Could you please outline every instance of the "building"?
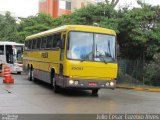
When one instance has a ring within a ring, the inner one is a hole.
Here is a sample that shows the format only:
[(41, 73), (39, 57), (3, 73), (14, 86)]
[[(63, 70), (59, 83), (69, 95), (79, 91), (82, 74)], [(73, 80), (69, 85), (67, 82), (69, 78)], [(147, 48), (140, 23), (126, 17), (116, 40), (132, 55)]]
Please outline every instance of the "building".
[(75, 11), (73, 10), (79, 9), (85, 6), (90, 3), (92, 4), (93, 2), (93, 4), (96, 3), (96, 0), (40, 0), (39, 3), (39, 12), (42, 13), (50, 14), (51, 16), (55, 18), (64, 14), (69, 14), (73, 12)]

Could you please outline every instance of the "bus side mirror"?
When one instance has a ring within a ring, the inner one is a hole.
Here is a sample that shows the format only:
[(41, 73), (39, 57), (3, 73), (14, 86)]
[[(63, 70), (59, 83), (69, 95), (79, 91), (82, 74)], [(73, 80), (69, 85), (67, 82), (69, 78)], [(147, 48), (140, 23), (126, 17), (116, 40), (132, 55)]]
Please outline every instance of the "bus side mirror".
[(118, 58), (120, 55), (120, 45), (118, 43), (116, 48), (117, 56)]

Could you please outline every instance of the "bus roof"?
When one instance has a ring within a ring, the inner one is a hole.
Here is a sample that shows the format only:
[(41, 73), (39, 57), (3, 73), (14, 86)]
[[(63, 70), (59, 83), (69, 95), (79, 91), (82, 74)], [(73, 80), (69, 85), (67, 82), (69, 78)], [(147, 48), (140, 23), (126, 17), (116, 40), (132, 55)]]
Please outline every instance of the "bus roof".
[(0, 41), (0, 45), (19, 45), (23, 46), (24, 44), (14, 42), (6, 41)]
[(116, 35), (115, 31), (110, 29), (103, 28), (94, 26), (80, 25), (67, 25), (59, 27), (53, 29), (38, 33), (30, 36), (26, 37), (26, 40), (36, 38), (38, 37), (50, 35), (56, 32), (67, 31), (76, 31), (91, 32), (100, 33), (107, 34)]

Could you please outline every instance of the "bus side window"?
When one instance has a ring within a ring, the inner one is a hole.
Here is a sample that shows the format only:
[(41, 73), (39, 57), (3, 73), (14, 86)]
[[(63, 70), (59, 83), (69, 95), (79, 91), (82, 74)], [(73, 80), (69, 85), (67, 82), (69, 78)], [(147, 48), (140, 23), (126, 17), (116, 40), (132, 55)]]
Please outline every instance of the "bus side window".
[(65, 42), (66, 36), (66, 34), (63, 35), (63, 39)]
[(25, 41), (25, 50), (28, 50), (28, 41)]
[(45, 48), (50, 48), (48, 49), (52, 48), (52, 37), (54, 36), (47, 36), (47, 47)]
[(35, 49), (37, 49), (37, 37), (35, 40)]
[(32, 40), (31, 44), (32, 42), (31, 48), (33, 51), (34, 47), (34, 39), (32, 39)]
[(33, 41), (32, 44), (32, 49), (35, 49), (36, 47), (36, 39), (31, 40)]
[(4, 55), (4, 45), (0, 45), (0, 55)]
[(32, 40), (29, 40), (28, 43), (28, 47), (30, 51), (32, 48)]
[(34, 49), (38, 49), (36, 47), (37, 43), (37, 39), (35, 39)]
[(55, 42), (54, 47), (59, 47), (61, 38), (61, 33), (58, 33), (54, 35), (54, 44)]
[(37, 40), (37, 44), (36, 48), (39, 49), (41, 48), (41, 38), (38, 38)]
[(47, 44), (47, 39), (46, 38), (48, 37), (43, 37), (42, 39), (41, 48), (45, 49)]
[(34, 40), (32, 38), (32, 42), (31, 49), (33, 49), (34, 45)]
[(57, 43), (55, 35), (55, 33), (52, 38), (52, 47), (55, 48)]

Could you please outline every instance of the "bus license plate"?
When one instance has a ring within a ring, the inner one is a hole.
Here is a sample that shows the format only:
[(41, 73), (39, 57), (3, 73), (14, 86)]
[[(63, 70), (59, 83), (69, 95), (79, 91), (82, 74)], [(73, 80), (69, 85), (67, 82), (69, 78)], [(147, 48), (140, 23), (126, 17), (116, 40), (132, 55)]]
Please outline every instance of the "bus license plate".
[(95, 82), (90, 82), (89, 81), (88, 86), (94, 87), (97, 86), (97, 83)]

